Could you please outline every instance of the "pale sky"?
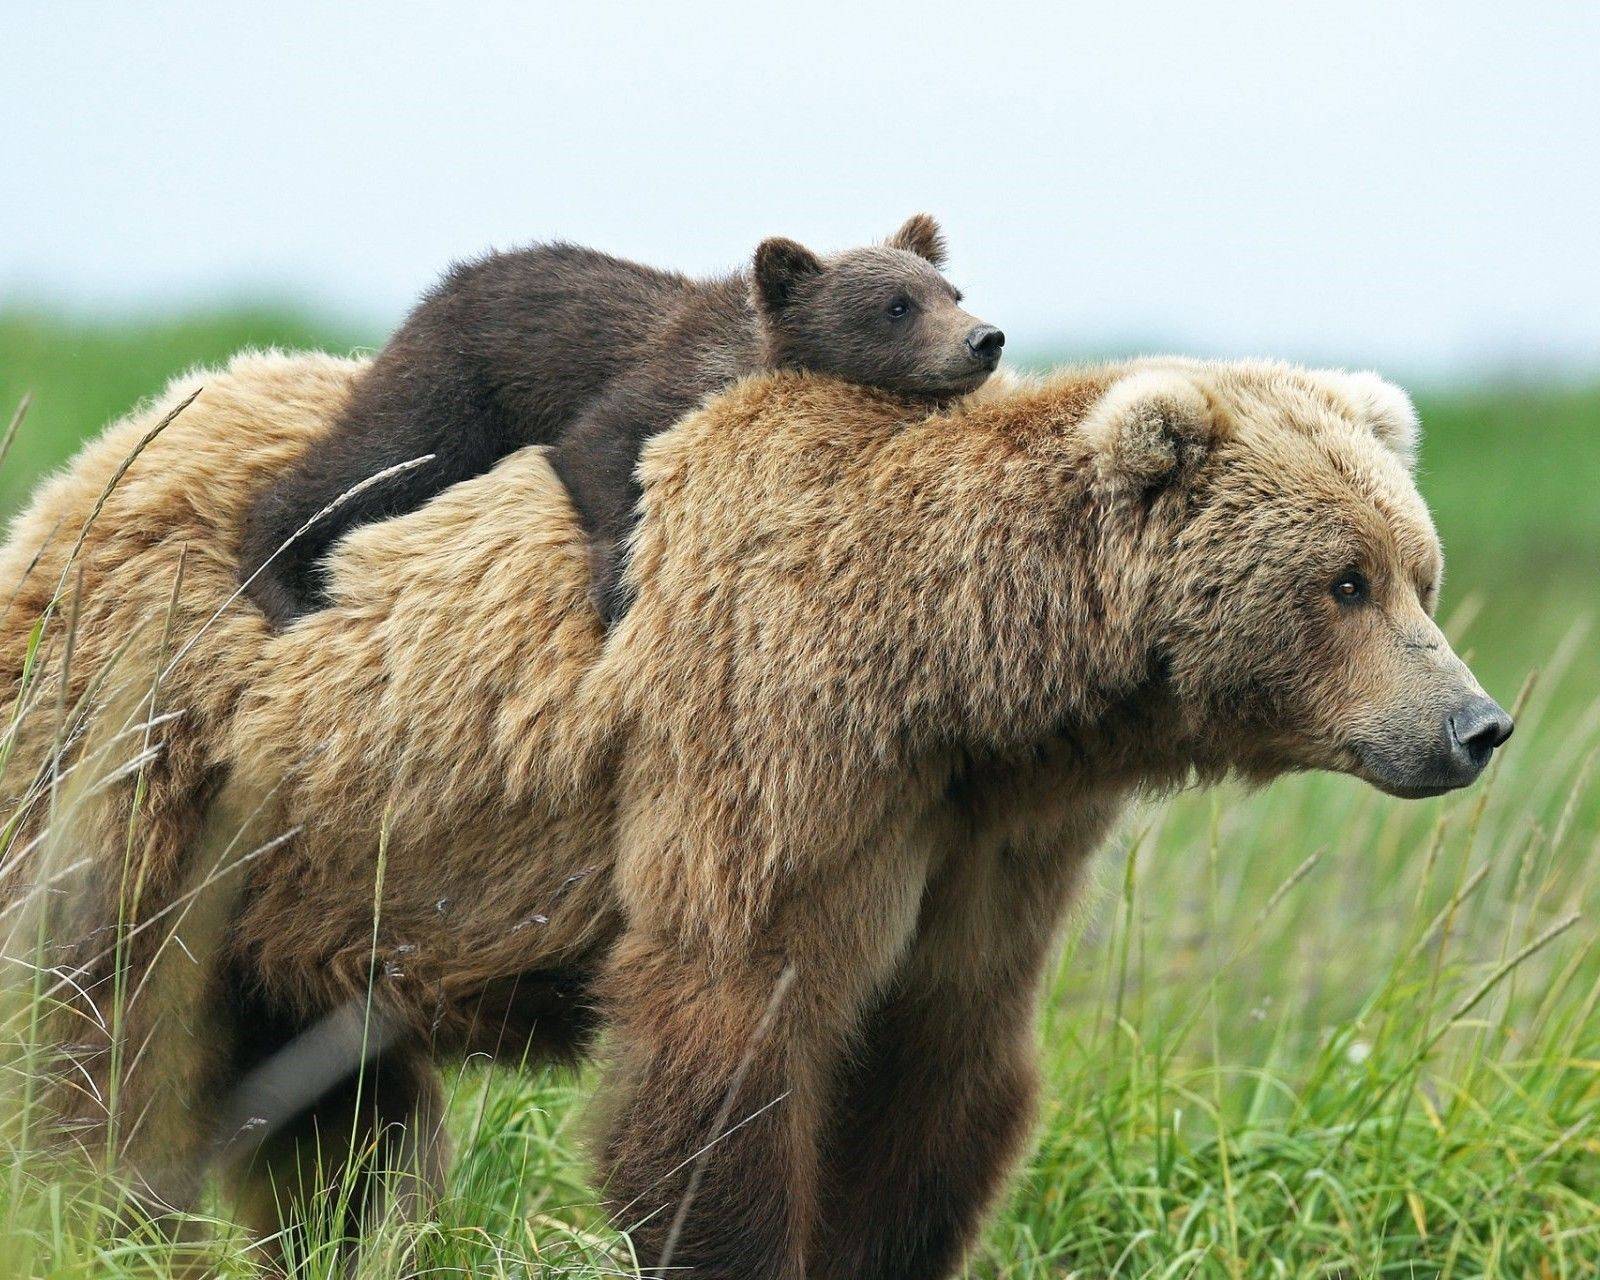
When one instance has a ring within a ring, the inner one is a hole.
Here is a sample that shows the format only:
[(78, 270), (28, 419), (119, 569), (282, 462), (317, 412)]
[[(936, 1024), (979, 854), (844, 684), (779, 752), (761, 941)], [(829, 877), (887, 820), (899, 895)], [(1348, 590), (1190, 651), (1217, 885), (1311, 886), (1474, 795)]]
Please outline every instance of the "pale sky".
[(976, 312), (1006, 328), (1014, 348), (1160, 349), (1321, 359), (1409, 373), (1600, 367), (1600, 3), (1157, 0), (1086, 4), (638, 4), (33, 4), (7, 0), (0, 12), (0, 299), (55, 300), (90, 309), (158, 309), (254, 295), (340, 312), (383, 332), (452, 257), (557, 236), (698, 273), (739, 266), (762, 236), (782, 232), (825, 250), (882, 237), (916, 209), (941, 217), (954, 250), (950, 272)]

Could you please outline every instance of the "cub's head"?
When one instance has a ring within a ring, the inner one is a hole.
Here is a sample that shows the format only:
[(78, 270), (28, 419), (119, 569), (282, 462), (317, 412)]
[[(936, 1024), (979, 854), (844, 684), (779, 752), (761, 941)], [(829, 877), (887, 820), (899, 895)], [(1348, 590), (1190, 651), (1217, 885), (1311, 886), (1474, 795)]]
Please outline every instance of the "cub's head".
[(1401, 798), (1432, 796), (1472, 782), (1512, 731), (1512, 719), (1480, 686), (1433, 620), (1443, 570), (1439, 541), (1411, 475), (1419, 426), (1405, 393), (1372, 374), (1292, 369), (1281, 365), (1161, 361), (1141, 364), (1112, 384), (1081, 421), (1108, 519), (1143, 532), (1149, 587), (1144, 607), (1153, 657), (1171, 685), (1185, 733), (1212, 763), (1264, 778), (1288, 767), (1345, 771)]
[(906, 395), (942, 399), (969, 392), (982, 384), (999, 363), (1004, 334), (960, 308), (961, 295), (940, 273), (946, 251), (937, 224), (925, 214), (908, 220), (884, 245), (855, 249), (822, 258), (792, 240), (772, 237), (758, 247), (754, 261), (752, 291), (773, 366), (822, 372), (852, 382)]

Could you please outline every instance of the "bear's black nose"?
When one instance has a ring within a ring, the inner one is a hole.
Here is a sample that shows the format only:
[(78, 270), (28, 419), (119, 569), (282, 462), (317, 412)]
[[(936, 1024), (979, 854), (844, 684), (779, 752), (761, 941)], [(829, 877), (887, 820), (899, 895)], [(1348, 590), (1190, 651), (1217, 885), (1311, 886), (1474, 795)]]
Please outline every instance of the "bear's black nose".
[(973, 357), (992, 366), (998, 362), (1006, 337), (1000, 329), (989, 325), (978, 325), (966, 336), (966, 344)]
[(1511, 736), (1514, 726), (1512, 719), (1493, 699), (1479, 694), (1449, 716), (1448, 725), (1453, 755), (1463, 758), (1474, 770), (1483, 768), (1493, 752)]

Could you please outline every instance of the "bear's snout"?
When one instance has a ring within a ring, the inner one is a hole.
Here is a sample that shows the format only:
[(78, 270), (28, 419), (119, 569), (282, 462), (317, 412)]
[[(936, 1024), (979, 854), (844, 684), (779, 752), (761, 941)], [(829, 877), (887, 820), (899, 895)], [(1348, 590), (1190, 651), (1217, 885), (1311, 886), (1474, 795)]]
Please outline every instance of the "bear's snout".
[(997, 367), (1005, 341), (1005, 335), (1000, 329), (992, 325), (980, 324), (972, 329), (966, 337), (965, 342), (968, 351), (974, 359), (991, 370)]
[(1507, 712), (1493, 699), (1484, 694), (1476, 694), (1446, 719), (1452, 760), (1458, 768), (1474, 777), (1486, 766), (1494, 751), (1510, 737), (1514, 729), (1514, 722)]
[(1440, 715), (1431, 734), (1425, 732), (1421, 740), (1406, 741), (1403, 734), (1388, 742), (1362, 744), (1358, 749), (1364, 773), (1378, 788), (1401, 798), (1429, 798), (1469, 785), (1479, 776), (1497, 750), (1511, 735), (1515, 726), (1511, 717), (1493, 698), (1474, 689)]

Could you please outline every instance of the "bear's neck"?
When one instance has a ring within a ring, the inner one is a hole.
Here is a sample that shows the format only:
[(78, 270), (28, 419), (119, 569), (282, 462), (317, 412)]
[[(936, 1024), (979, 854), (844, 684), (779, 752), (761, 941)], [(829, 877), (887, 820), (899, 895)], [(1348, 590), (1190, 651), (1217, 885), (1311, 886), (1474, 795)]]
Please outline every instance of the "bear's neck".
[(974, 397), (935, 414), (830, 379), (779, 374), (742, 384), (655, 442), (643, 462), (646, 513), (633, 551), (640, 595), (607, 651), (624, 702), (676, 738), (683, 756), (728, 743), (751, 759), (771, 752), (773, 772), (878, 771), (947, 758), (1003, 761), (1058, 746), (1116, 773), (1122, 760), (1160, 745), (1155, 773), (1163, 779), (1178, 769), (1184, 750), (1153, 635), (1175, 530), (1131, 503), (1109, 504), (1074, 426), (1112, 374), (1092, 370)]
[[(1182, 494), (1145, 503), (1109, 492), (1096, 479), (1092, 456), (1074, 428), (1119, 370), (1096, 368), (979, 394), (941, 418), (908, 429), (926, 438), (906, 441), (906, 486), (922, 499), (916, 517), (906, 519), (906, 555), (928, 580), (957, 582), (924, 617), (933, 647), (951, 651), (940, 663), (942, 730), (959, 760), (992, 760), (1001, 772), (1020, 759), (1060, 754), (1073, 761), (1085, 784), (1158, 789), (1227, 773), (1230, 753), (1177, 700), (1162, 643), (1175, 602), (1174, 548), (1188, 515)], [(932, 499), (943, 483), (953, 496), (947, 503)], [(930, 475), (914, 476), (911, 469), (925, 461)], [(886, 616), (878, 626), (892, 633), (895, 619)], [(960, 451), (941, 462), (939, 450)]]

